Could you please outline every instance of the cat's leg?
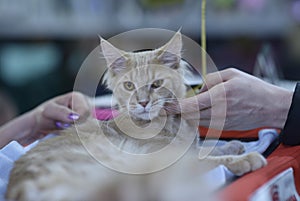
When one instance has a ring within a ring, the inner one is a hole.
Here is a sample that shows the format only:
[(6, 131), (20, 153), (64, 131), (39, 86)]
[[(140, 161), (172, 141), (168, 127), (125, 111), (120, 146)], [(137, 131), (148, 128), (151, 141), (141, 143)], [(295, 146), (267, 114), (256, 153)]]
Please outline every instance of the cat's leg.
[(214, 164), (214, 166), (223, 165), (225, 166), (232, 172), (236, 175), (240, 176), (244, 174), (258, 169), (264, 167), (267, 163), (266, 159), (259, 153), (257, 152), (246, 153), (248, 154), (237, 155), (217, 156), (208, 156), (204, 159), (207, 163)]
[[(216, 146), (212, 149), (211, 147), (201, 147), (201, 149), (211, 149), (211, 152), (210, 150), (209, 155), (214, 156), (234, 155), (239, 155), (244, 153), (245, 152), (245, 148), (242, 142), (236, 140), (232, 140), (221, 146)], [(207, 153), (209, 152), (204, 152)]]
[(231, 140), (233, 141), (230, 141), (224, 145), (220, 147), (220, 149), (223, 153), (225, 155), (239, 155), (244, 153), (245, 152), (245, 148), (241, 141), (235, 140)]

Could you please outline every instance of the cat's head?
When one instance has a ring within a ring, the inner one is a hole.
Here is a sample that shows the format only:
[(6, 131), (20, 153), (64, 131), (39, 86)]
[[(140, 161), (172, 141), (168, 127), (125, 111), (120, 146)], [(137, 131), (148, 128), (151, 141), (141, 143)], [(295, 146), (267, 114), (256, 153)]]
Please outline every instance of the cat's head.
[(129, 112), (131, 116), (137, 119), (150, 120), (158, 116), (166, 103), (175, 102), (177, 98), (184, 98), (186, 91), (186, 87), (184, 83), (183, 76), (185, 69), (185, 65), (181, 59), (182, 43), (181, 33), (177, 32), (172, 38), (172, 39), (160, 48), (148, 51), (134, 52), (127, 52), (114, 47), (111, 43), (101, 38), (101, 44), (102, 52), (107, 64), (108, 69), (104, 79), (108, 88), (112, 90), (121, 112)]

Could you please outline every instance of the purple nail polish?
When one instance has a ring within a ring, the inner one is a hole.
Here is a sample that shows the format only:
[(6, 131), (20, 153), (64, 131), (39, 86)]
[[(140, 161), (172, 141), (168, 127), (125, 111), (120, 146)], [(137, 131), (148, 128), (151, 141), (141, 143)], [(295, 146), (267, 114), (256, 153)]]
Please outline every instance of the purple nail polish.
[(62, 123), (60, 122), (55, 122), (56, 127), (62, 129), (63, 127)]
[(62, 125), (64, 126), (62, 127), (67, 128), (71, 126), (71, 125), (67, 123), (66, 123)]
[(78, 120), (79, 119), (79, 115), (77, 114), (71, 113), (70, 115), (69, 113), (69, 117), (68, 115), (69, 119), (74, 120)]
[(57, 128), (64, 129), (70, 127), (71, 125), (67, 123), (57, 122), (55, 122)]

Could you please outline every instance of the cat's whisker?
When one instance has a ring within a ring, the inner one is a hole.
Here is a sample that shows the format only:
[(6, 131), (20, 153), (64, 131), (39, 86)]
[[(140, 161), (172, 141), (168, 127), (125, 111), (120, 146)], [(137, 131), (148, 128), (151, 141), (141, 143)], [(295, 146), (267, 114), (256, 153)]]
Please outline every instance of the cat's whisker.
[(167, 112), (168, 113), (174, 114), (173, 113), (175, 114), (181, 112), (177, 110), (179, 109), (175, 109), (172, 107), (164, 107), (164, 108)]
[(156, 103), (173, 103), (177, 101), (177, 99), (175, 98), (162, 98), (164, 99), (159, 99), (153, 102), (153, 104)]
[[(230, 170), (236, 170), (235, 174), (240, 175), (266, 165), (266, 161), (263, 156), (255, 152), (244, 154), (244, 148), (241, 143), (234, 143), (215, 152), (215, 157), (210, 158), (205, 155), (205, 164), (201, 166), (197, 158), (204, 159), (202, 155), (194, 154), (198, 151), (195, 146), (190, 146), (192, 142), (196, 142), (195, 137), (198, 131), (198, 121), (194, 123), (175, 114), (182, 113), (180, 104), (182, 99), (174, 95), (186, 93), (183, 75), (188, 72), (188, 64), (181, 59), (182, 43), (180, 32), (177, 32), (173, 38), (164, 46), (155, 50), (136, 53), (120, 50), (100, 37), (102, 55), (99, 51), (99, 57), (105, 60), (108, 67), (102, 81), (112, 91), (119, 105), (110, 108), (118, 110), (117, 116), (112, 113), (115, 118), (108, 121), (94, 121), (89, 119), (76, 127), (72, 127), (60, 131), (61, 135), (45, 140), (37, 145), (18, 160), (11, 172), (6, 194), (8, 200), (26, 201), (31, 200), (65, 200), (69, 201), (80, 200), (97, 200), (101, 199), (110, 200), (135, 200), (173, 200), (169, 198), (185, 199), (175, 195), (195, 194), (194, 199), (204, 195), (198, 192), (202, 182), (197, 184), (189, 181), (195, 174), (199, 175), (195, 181), (199, 182), (202, 177), (198, 174), (211, 163), (209, 167), (214, 168), (218, 165), (224, 165)], [(197, 106), (210, 108), (204, 104), (190, 101), (184, 106), (187, 111), (197, 112)], [(136, 177), (128, 180), (131, 173), (146, 174), (148, 180), (144, 182)], [(153, 63), (159, 63), (168, 68), (161, 68), (159, 64), (157, 68), (147, 68)], [(155, 172), (160, 169), (158, 177), (150, 173)], [(145, 100), (139, 105), (133, 100)], [(131, 84), (126, 87), (126, 79), (130, 80)], [(180, 192), (183, 186), (189, 191)], [(233, 154), (237, 156), (224, 156), (223, 154)], [(160, 152), (156, 157), (151, 153)], [(136, 196), (133, 192), (143, 192)], [(173, 163), (172, 168), (164, 169)], [(151, 191), (144, 193), (149, 186)], [(119, 174), (123, 171), (130, 174)], [(130, 196), (122, 196), (129, 192)], [(141, 155), (145, 160), (139, 160)], [(184, 159), (176, 162), (180, 157)], [(247, 164), (247, 169), (242, 168)], [(176, 194), (172, 194), (175, 188)], [(77, 135), (80, 130), (80, 137)], [(150, 87), (140, 87), (146, 85)], [(170, 149), (165, 149), (168, 145)], [(200, 168), (195, 169), (195, 165)]]

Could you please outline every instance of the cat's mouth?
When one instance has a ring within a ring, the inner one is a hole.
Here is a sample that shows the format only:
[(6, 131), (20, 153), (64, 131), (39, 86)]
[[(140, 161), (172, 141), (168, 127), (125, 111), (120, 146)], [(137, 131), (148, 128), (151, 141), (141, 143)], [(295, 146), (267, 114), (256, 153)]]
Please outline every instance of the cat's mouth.
[(141, 112), (136, 115), (137, 118), (144, 120), (151, 120), (152, 119), (150, 113), (151, 112), (149, 112), (143, 111), (145, 112)]
[[(157, 100), (147, 104), (146, 106), (138, 105), (140, 104), (130, 105), (128, 108), (128, 110), (130, 114), (134, 119), (141, 120), (148, 120), (146, 121), (152, 120), (160, 116), (162, 116), (161, 113), (162, 110), (164, 110), (165, 100)], [(163, 112), (164, 114), (166, 113), (164, 112)]]
[(149, 109), (143, 108), (145, 109), (137, 111), (133, 111), (132, 110), (131, 115), (138, 119), (145, 120), (152, 120), (157, 117), (159, 116), (159, 112), (158, 108), (153, 107)]

